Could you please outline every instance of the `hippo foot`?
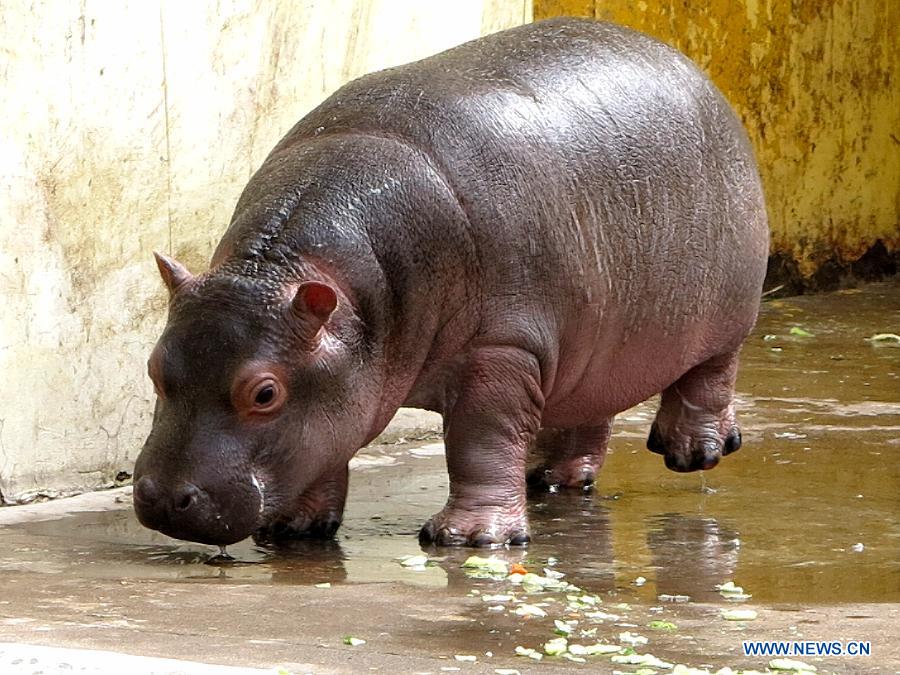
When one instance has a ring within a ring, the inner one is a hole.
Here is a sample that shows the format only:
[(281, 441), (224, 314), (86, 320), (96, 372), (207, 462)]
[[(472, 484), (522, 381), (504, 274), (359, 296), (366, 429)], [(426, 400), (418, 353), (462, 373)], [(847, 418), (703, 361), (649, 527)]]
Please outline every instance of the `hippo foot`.
[(741, 431), (735, 423), (731, 425), (721, 441), (716, 440), (707, 434), (697, 440), (689, 437), (675, 439), (671, 442), (667, 442), (660, 431), (658, 423), (654, 421), (647, 442), (647, 447), (650, 451), (664, 456), (666, 467), (677, 472), (687, 472), (710, 469), (716, 466), (721, 458), (738, 450), (742, 444)]
[(483, 548), (492, 548), (508, 544), (512, 546), (526, 546), (530, 541), (527, 522), (524, 515), (514, 515), (505, 510), (487, 507), (472, 511), (446, 508), (428, 520), (419, 532), (419, 542), (424, 545), (431, 544), (441, 546), (469, 546)]
[(695, 366), (662, 392), (660, 405), (646, 445), (653, 452), (664, 455), (666, 467), (677, 472), (686, 472), (711, 469), (717, 465), (722, 457), (739, 449), (741, 445), (740, 429), (736, 421), (734, 406), (734, 385), (739, 354), (735, 351), (715, 356)]
[(554, 428), (544, 428), (540, 430), (532, 450), (538, 465), (527, 474), (527, 486), (532, 493), (545, 491), (574, 490), (588, 493), (592, 491), (597, 476), (604, 463), (607, 452), (613, 418), (611, 417), (598, 424), (564, 429)]
[(301, 539), (329, 540), (333, 538), (341, 524), (341, 514), (322, 514), (312, 517), (305, 515), (289, 520), (277, 520), (257, 530), (253, 535), (254, 541), (262, 545), (277, 545)]
[(277, 545), (299, 540), (328, 540), (333, 538), (341, 524), (347, 492), (348, 468), (344, 465), (326, 474), (310, 486), (289, 505), (285, 505), (269, 523), (254, 533), (254, 539), (257, 543)]
[(541, 465), (530, 471), (527, 476), (527, 485), (530, 490), (556, 492), (561, 489), (580, 490), (586, 494), (592, 491), (596, 480), (597, 468), (589, 457), (580, 457), (551, 466)]

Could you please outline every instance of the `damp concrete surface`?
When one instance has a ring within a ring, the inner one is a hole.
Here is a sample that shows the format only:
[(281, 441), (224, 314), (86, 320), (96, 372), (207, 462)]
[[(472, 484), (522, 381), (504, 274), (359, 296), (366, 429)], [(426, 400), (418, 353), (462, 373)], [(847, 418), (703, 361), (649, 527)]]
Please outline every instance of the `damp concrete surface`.
[[(746, 343), (737, 389), (744, 448), (707, 473), (673, 474), (644, 445), (657, 402), (650, 401), (617, 416), (609, 456), (594, 494), (542, 493), (530, 498), (531, 545), (526, 549), (497, 549), (491, 554), (543, 576), (550, 569), (582, 590), (535, 592), (504, 579), (473, 579), (462, 566), (472, 549), (419, 548), (415, 533), (427, 517), (442, 506), (448, 487), (440, 438), (403, 439), (363, 449), (354, 461), (346, 519), (334, 542), (302, 542), (288, 551), (264, 550), (247, 541), (228, 548), (236, 560), (228, 565), (209, 564), (214, 548), (172, 540), (140, 527), (132, 512), (129, 488), (42, 504), (0, 509), (0, 673), (113, 672), (235, 672), (233, 668), (281, 669), (290, 673), (469, 673), (638, 672), (641, 666), (615, 663), (607, 656), (587, 656), (585, 664), (546, 654), (540, 662), (515, 654), (517, 647), (541, 650), (557, 628), (553, 620), (574, 621), (570, 643), (615, 643), (664, 661), (713, 671), (723, 667), (764, 671), (773, 657), (744, 655), (743, 640), (868, 642), (871, 655), (791, 656), (825, 673), (897, 673), (900, 667), (900, 346), (890, 339), (870, 340), (877, 333), (900, 333), (900, 282), (764, 302), (757, 328)], [(715, 587), (732, 580), (752, 597), (739, 601), (722, 596)], [(731, 609), (754, 610), (756, 619), (733, 622), (722, 616)], [(425, 554), (430, 562), (421, 569), (404, 567), (401, 558)], [(537, 606), (546, 616), (530, 616), (523, 606)], [(366, 641), (356, 647), (344, 643), (347, 636)], [(573, 603), (566, 595), (593, 597)]]

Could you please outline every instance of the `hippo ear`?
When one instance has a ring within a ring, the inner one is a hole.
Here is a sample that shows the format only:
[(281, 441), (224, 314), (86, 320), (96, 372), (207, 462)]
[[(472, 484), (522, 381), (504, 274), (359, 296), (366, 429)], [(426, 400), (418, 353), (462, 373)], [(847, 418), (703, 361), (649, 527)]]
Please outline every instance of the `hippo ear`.
[(338, 300), (336, 290), (328, 284), (316, 281), (306, 281), (299, 286), (292, 301), (293, 313), (300, 323), (300, 333), (307, 339), (311, 341), (315, 338), (321, 328), (328, 320), (336, 308)]
[(161, 276), (171, 295), (175, 294), (177, 290), (193, 278), (190, 272), (180, 263), (172, 258), (158, 252), (154, 252), (154, 256)]

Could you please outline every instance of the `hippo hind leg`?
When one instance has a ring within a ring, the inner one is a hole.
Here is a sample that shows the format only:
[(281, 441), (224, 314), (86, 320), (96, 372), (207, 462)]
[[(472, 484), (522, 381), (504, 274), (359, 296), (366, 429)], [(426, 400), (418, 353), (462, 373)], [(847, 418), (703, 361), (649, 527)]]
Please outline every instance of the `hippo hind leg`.
[(578, 427), (567, 429), (545, 428), (540, 431), (534, 444), (532, 454), (537, 460), (537, 465), (528, 472), (527, 478), (529, 489), (536, 490), (578, 489), (590, 493), (606, 456), (611, 431), (612, 417), (599, 425)]
[(663, 391), (660, 405), (647, 442), (648, 449), (665, 457), (666, 466), (673, 471), (682, 472), (711, 469), (718, 463), (721, 457), (737, 450), (741, 445), (741, 433), (735, 419), (733, 396), (738, 363), (738, 351), (712, 357), (693, 368)]

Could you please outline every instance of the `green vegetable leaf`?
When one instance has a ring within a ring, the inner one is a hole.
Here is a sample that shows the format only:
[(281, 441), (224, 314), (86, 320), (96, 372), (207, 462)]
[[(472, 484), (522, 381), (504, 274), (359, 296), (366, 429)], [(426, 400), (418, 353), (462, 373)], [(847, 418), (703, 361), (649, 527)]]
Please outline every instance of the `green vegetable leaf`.
[(671, 631), (677, 630), (677, 625), (671, 622), (666, 621), (662, 620), (655, 620), (648, 623), (648, 627), (652, 629), (660, 630)]
[(554, 622), (555, 628), (555, 632), (560, 635), (566, 636), (570, 635), (573, 631), (574, 626), (558, 619), (555, 619)]
[(474, 570), (486, 573), (490, 575), (506, 576), (508, 573), (508, 563), (494, 556), (486, 558), (478, 556), (470, 556), (462, 565), (463, 568)]

